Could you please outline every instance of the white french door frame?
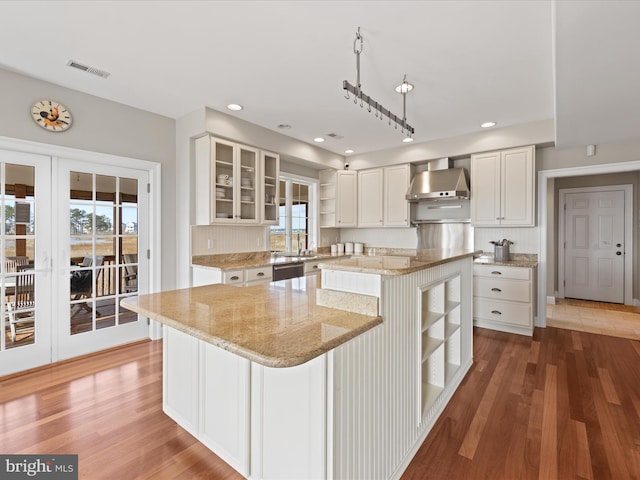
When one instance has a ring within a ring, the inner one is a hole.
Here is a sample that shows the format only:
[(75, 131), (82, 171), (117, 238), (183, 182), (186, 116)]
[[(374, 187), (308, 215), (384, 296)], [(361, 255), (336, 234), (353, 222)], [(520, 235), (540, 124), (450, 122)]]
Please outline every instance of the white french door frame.
[(547, 278), (548, 264), (547, 260), (548, 250), (547, 240), (548, 232), (547, 225), (549, 221), (553, 222), (553, 217), (549, 218), (548, 184), (550, 179), (575, 176), (640, 171), (640, 160), (588, 166), (546, 170), (538, 171), (538, 194), (537, 198), (538, 210), (539, 240), (538, 263), (537, 317), (536, 322), (536, 327), (546, 327), (547, 299)]
[[(61, 146), (11, 138), (0, 136), (0, 149), (25, 153), (36, 154), (52, 158), (60, 158), (81, 161), (87, 164), (108, 165), (114, 167), (132, 168), (147, 171), (149, 175), (150, 192), (149, 197), (149, 247), (150, 251), (149, 266), (149, 293), (160, 291), (161, 285), (161, 271), (160, 267), (161, 239), (161, 165), (155, 162), (77, 149)], [(150, 320), (149, 335), (150, 339), (157, 339), (162, 337), (162, 325)], [(53, 337), (51, 362), (58, 361), (61, 357), (55, 350), (56, 341)], [(56, 271), (62, 265), (57, 265), (59, 252), (57, 250), (52, 256), (52, 270)], [(56, 328), (52, 324), (51, 331), (55, 337)], [(53, 160), (50, 167), (54, 168)], [(49, 198), (50, 204), (53, 198)], [(56, 232), (52, 232), (54, 238)]]
[(632, 287), (633, 281), (633, 246), (632, 242), (633, 206), (633, 184), (621, 185), (582, 187), (559, 189), (558, 194), (558, 252), (557, 268), (558, 274), (558, 298), (565, 298), (565, 249), (561, 247), (565, 241), (565, 217), (564, 206), (567, 194), (612, 191), (624, 191), (624, 276), (623, 280), (624, 284), (624, 305), (633, 305)]

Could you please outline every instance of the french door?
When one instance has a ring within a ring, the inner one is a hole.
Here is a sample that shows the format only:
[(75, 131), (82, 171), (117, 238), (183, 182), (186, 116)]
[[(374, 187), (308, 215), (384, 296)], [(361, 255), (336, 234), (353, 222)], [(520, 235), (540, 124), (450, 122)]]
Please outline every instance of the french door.
[(148, 290), (148, 274), (149, 268), (147, 256), (149, 223), (147, 186), (149, 179), (149, 171), (97, 164), (93, 165), (74, 160), (57, 159), (56, 178), (57, 242), (60, 260), (55, 291), (58, 321), (56, 327), (57, 361), (148, 337), (148, 327), (146, 319), (119, 306), (122, 299)]
[(149, 290), (149, 263), (148, 256), (150, 207), (148, 189), (150, 170), (115, 166), (0, 149), (0, 329), (0, 376), (13, 373), (148, 337), (149, 329), (146, 319), (119, 306), (121, 299)]
[(0, 323), (2, 334), (0, 341), (0, 375), (7, 374), (36, 367), (50, 362), (51, 354), (51, 245), (51, 213), (50, 168), (49, 157), (33, 154), (0, 150), (0, 219), (2, 226), (0, 230), (0, 301), (2, 308)]

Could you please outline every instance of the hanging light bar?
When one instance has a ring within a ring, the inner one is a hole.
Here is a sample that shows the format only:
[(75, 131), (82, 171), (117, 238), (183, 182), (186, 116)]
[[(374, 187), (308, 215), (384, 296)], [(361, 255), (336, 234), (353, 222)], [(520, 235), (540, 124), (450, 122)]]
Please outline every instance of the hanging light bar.
[(353, 96), (353, 100), (354, 104), (360, 103), (362, 109), (366, 103), (368, 112), (375, 111), (375, 115), (382, 120), (383, 116), (389, 118), (389, 126), (394, 122), (396, 130), (399, 125), (403, 132), (406, 132), (408, 136), (414, 134), (415, 130), (406, 120), (406, 94), (414, 87), (406, 81), (406, 74), (398, 92), (403, 95), (403, 117), (401, 118), (396, 115), (369, 96), (362, 91), (360, 79), (360, 55), (363, 50), (363, 38), (360, 32), (360, 26), (356, 34), (356, 39), (354, 40), (353, 49), (356, 59), (357, 86), (354, 86), (346, 80), (343, 81), (343, 89), (347, 91), (345, 98), (350, 99), (350, 92)]

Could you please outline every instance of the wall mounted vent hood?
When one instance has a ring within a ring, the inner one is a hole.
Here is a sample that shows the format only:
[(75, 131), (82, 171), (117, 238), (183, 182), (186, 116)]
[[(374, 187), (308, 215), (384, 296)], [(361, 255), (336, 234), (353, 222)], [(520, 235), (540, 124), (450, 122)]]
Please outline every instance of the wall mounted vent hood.
[(429, 171), (417, 172), (412, 181), (406, 197), (407, 201), (429, 201), (451, 199), (468, 199), (470, 196), (469, 183), (466, 172), (463, 168), (448, 168), (449, 160), (446, 158), (428, 163)]

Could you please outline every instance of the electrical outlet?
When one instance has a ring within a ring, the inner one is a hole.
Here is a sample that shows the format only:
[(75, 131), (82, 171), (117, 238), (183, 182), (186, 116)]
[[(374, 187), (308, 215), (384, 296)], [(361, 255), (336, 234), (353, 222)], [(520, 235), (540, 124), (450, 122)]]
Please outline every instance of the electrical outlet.
[(214, 239), (207, 239), (207, 247), (209, 250), (213, 249), (215, 244)]

